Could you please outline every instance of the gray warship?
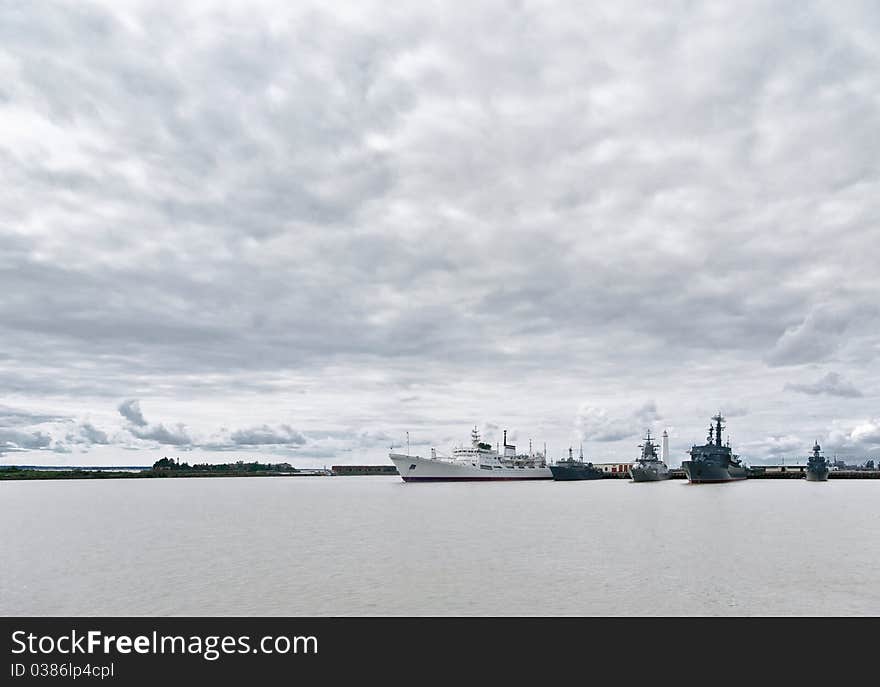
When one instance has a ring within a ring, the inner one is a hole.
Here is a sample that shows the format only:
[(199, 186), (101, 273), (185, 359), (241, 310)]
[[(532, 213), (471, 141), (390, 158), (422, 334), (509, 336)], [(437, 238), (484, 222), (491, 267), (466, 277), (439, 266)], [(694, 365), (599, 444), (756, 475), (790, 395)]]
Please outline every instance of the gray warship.
[(682, 467), (685, 471), (687, 478), (691, 483), (713, 483), (743, 480), (748, 478), (748, 471), (742, 464), (737, 455), (733, 454), (729, 445), (722, 445), (721, 435), (724, 419), (720, 412), (711, 419), (715, 422), (715, 426), (710, 425), (707, 443), (703, 445), (694, 445), (688, 452), (691, 456), (691, 460), (683, 461)]
[(567, 459), (562, 459), (549, 466), (553, 479), (557, 481), (569, 481), (603, 479), (605, 474), (598, 468), (594, 467), (591, 462), (585, 463), (583, 459), (583, 450), (581, 446), (580, 455), (578, 459), (572, 458), (572, 449), (569, 447), (569, 455)]
[(651, 482), (669, 479), (670, 475), (668, 467), (657, 455), (657, 448), (651, 436), (650, 431), (648, 431), (643, 443), (638, 447), (642, 449), (641, 456), (632, 467), (630, 471), (633, 482)]
[(827, 460), (821, 454), (821, 448), (816, 441), (812, 450), (812, 454), (808, 459), (808, 463), (806, 467), (805, 474), (807, 481), (827, 481), (829, 474), (829, 468)]

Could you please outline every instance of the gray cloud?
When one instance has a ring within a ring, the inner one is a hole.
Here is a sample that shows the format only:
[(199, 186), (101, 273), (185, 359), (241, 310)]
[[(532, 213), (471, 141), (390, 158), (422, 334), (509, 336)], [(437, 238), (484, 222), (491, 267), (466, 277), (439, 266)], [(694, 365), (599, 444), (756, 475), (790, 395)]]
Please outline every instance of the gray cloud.
[(623, 415), (616, 415), (603, 408), (582, 403), (575, 420), (575, 425), (582, 441), (613, 442), (629, 438), (638, 435), (662, 417), (659, 412), (654, 401), (648, 401), (630, 413)]
[(723, 414), (726, 418), (736, 418), (745, 416), (749, 414), (749, 410), (746, 406), (735, 404), (724, 404), (721, 410)]
[(17, 408), (13, 408), (5, 406), (0, 406), (0, 427), (5, 428), (27, 426), (66, 419), (64, 416), (33, 412)]
[(150, 424), (145, 418), (140, 408), (139, 399), (129, 399), (118, 405), (118, 411), (129, 423), (126, 428), (131, 435), (142, 440), (156, 442), (162, 444), (178, 446), (189, 446), (195, 443), (183, 424), (179, 422), (174, 428), (166, 428), (164, 424)]
[(812, 312), (799, 324), (788, 328), (777, 341), (773, 348), (767, 356), (767, 362), (772, 365), (790, 365), (827, 360), (841, 344), (841, 338), (848, 325), (849, 313), (822, 308)]
[(855, 423), (843, 423), (837, 422), (828, 434), (824, 444), (826, 455), (830, 452), (839, 453), (845, 456), (853, 457), (857, 460), (867, 457), (880, 458), (880, 418), (869, 418)]
[(131, 399), (123, 402), (118, 406), (118, 410), (121, 415), (132, 424), (138, 427), (144, 427), (148, 424), (144, 417), (140, 408), (139, 401), (135, 399)]
[(812, 395), (826, 394), (832, 396), (854, 398), (860, 397), (864, 394), (849, 381), (841, 377), (841, 375), (835, 372), (829, 372), (815, 382), (809, 383), (790, 383), (785, 385), (784, 389)]
[(105, 445), (110, 443), (108, 436), (105, 432), (95, 427), (87, 422), (85, 422), (80, 425), (80, 432), (85, 439), (90, 443), (95, 444), (101, 444)]
[(256, 445), (303, 445), (306, 441), (305, 436), (285, 424), (275, 429), (265, 425), (258, 427), (237, 430), (230, 435), (231, 443), (241, 446)]
[[(837, 415), (829, 393), (812, 394), (810, 419), (793, 406), (783, 388), (806, 365), (822, 363), (857, 381), (865, 396), (852, 396), (854, 418), (870, 416), (880, 387), (875, 236), (880, 203), (876, 130), (880, 68), (873, 45), (880, 19), (873, 7), (804, 6), (793, 31), (789, 8), (753, 2), (726, 7), (674, 5), (656, 14), (631, 1), (589, 12), (574, 4), (482, 3), (477, 7), (414, 5), (389, 14), (380, 2), (342, 8), (321, 3), (229, 4), (225, 12), (95, 3), (0, 6), (0, 184), (17, 192), (0, 196), (1, 386), (24, 406), (38, 408), (49, 397), (78, 417), (94, 417), (113, 446), (133, 440), (188, 446), (234, 446), (218, 425), (273, 433), (293, 416), (298, 431), (350, 432), (331, 446), (382, 461), (383, 442), (358, 439), (363, 431), (396, 438), (414, 429), (435, 444), (487, 420), (567, 446), (580, 399), (590, 397), (578, 430), (609, 452), (631, 449), (629, 440), (660, 416), (620, 405), (623, 398), (657, 398), (665, 421), (700, 440), (706, 419), (693, 408), (749, 407), (748, 423), (736, 423), (741, 440), (771, 447), (778, 432), (826, 433)], [(120, 404), (121, 423), (106, 411), (128, 396), (173, 406), (186, 425), (148, 423), (135, 400)], [(57, 436), (48, 413), (14, 419), (18, 431)]]
[(660, 413), (654, 401), (647, 401), (643, 406), (636, 410), (634, 414), (637, 420), (643, 425), (649, 425), (657, 421), (663, 417)]
[(769, 462), (774, 463), (789, 457), (804, 457), (808, 451), (804, 438), (792, 435), (773, 435), (765, 437), (760, 440), (751, 442), (740, 447), (751, 463)]
[(182, 424), (178, 424), (175, 428), (169, 429), (162, 424), (151, 425), (143, 429), (133, 426), (129, 427), (128, 431), (134, 436), (142, 440), (153, 441), (163, 444), (179, 446), (187, 446), (192, 445), (193, 441)]
[(12, 429), (0, 429), (0, 449), (5, 450), (12, 450), (41, 449), (48, 448), (51, 443), (51, 436), (40, 431), (29, 432)]

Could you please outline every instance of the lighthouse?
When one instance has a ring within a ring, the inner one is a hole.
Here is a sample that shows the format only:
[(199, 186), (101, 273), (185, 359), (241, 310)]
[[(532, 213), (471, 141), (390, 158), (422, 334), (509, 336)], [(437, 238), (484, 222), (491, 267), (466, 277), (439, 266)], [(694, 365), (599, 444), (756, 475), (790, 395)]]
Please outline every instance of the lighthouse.
[(669, 465), (669, 453), (668, 432), (664, 429), (662, 436), (661, 459), (668, 467)]

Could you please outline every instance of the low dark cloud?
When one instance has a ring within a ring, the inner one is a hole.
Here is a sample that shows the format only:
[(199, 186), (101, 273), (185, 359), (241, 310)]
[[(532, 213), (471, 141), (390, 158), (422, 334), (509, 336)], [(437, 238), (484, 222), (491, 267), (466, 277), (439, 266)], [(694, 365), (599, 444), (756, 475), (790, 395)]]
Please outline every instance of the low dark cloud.
[(118, 405), (118, 413), (127, 420), (126, 430), (133, 436), (141, 440), (163, 444), (183, 447), (193, 445), (193, 440), (183, 423), (179, 423), (175, 427), (168, 428), (163, 423), (153, 424), (148, 422), (141, 411), (139, 400), (135, 399), (129, 399)]
[(41, 431), (24, 431), (0, 428), (0, 450), (14, 450), (45, 449), (49, 447), (52, 441), (51, 436)]
[(272, 428), (267, 425), (237, 430), (230, 435), (231, 442), (238, 446), (271, 445), (277, 445), (298, 446), (306, 443), (306, 438), (299, 432), (286, 425), (282, 425), (277, 428)]
[(80, 427), (80, 431), (82, 435), (89, 443), (96, 444), (101, 444), (105, 445), (110, 443), (108, 436), (105, 432), (95, 427), (86, 421)]
[(155, 424), (142, 429), (134, 426), (129, 427), (128, 431), (134, 436), (140, 439), (148, 441), (154, 441), (158, 443), (177, 446), (189, 446), (193, 444), (193, 440), (189, 435), (184, 425), (179, 424), (172, 428), (167, 428), (162, 424)]
[(816, 381), (809, 383), (789, 383), (785, 385), (785, 389), (811, 395), (818, 395), (823, 394), (833, 396), (848, 398), (858, 398), (863, 396), (862, 392), (852, 383), (844, 378), (839, 374), (835, 372), (829, 372)]
[(138, 400), (131, 399), (123, 402), (118, 406), (119, 413), (130, 423), (138, 427), (144, 427), (148, 424), (142, 413)]

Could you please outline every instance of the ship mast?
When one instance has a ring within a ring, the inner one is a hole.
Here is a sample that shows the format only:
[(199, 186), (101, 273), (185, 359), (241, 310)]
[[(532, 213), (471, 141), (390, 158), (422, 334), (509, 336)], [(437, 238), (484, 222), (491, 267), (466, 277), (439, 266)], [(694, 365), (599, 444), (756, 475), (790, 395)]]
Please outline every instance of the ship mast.
[[(711, 419), (716, 422), (715, 431), (715, 444), (720, 447), (722, 444), (722, 429), (724, 429), (724, 425), (722, 423), (724, 419), (720, 411)], [(711, 437), (711, 431), (710, 434)]]

